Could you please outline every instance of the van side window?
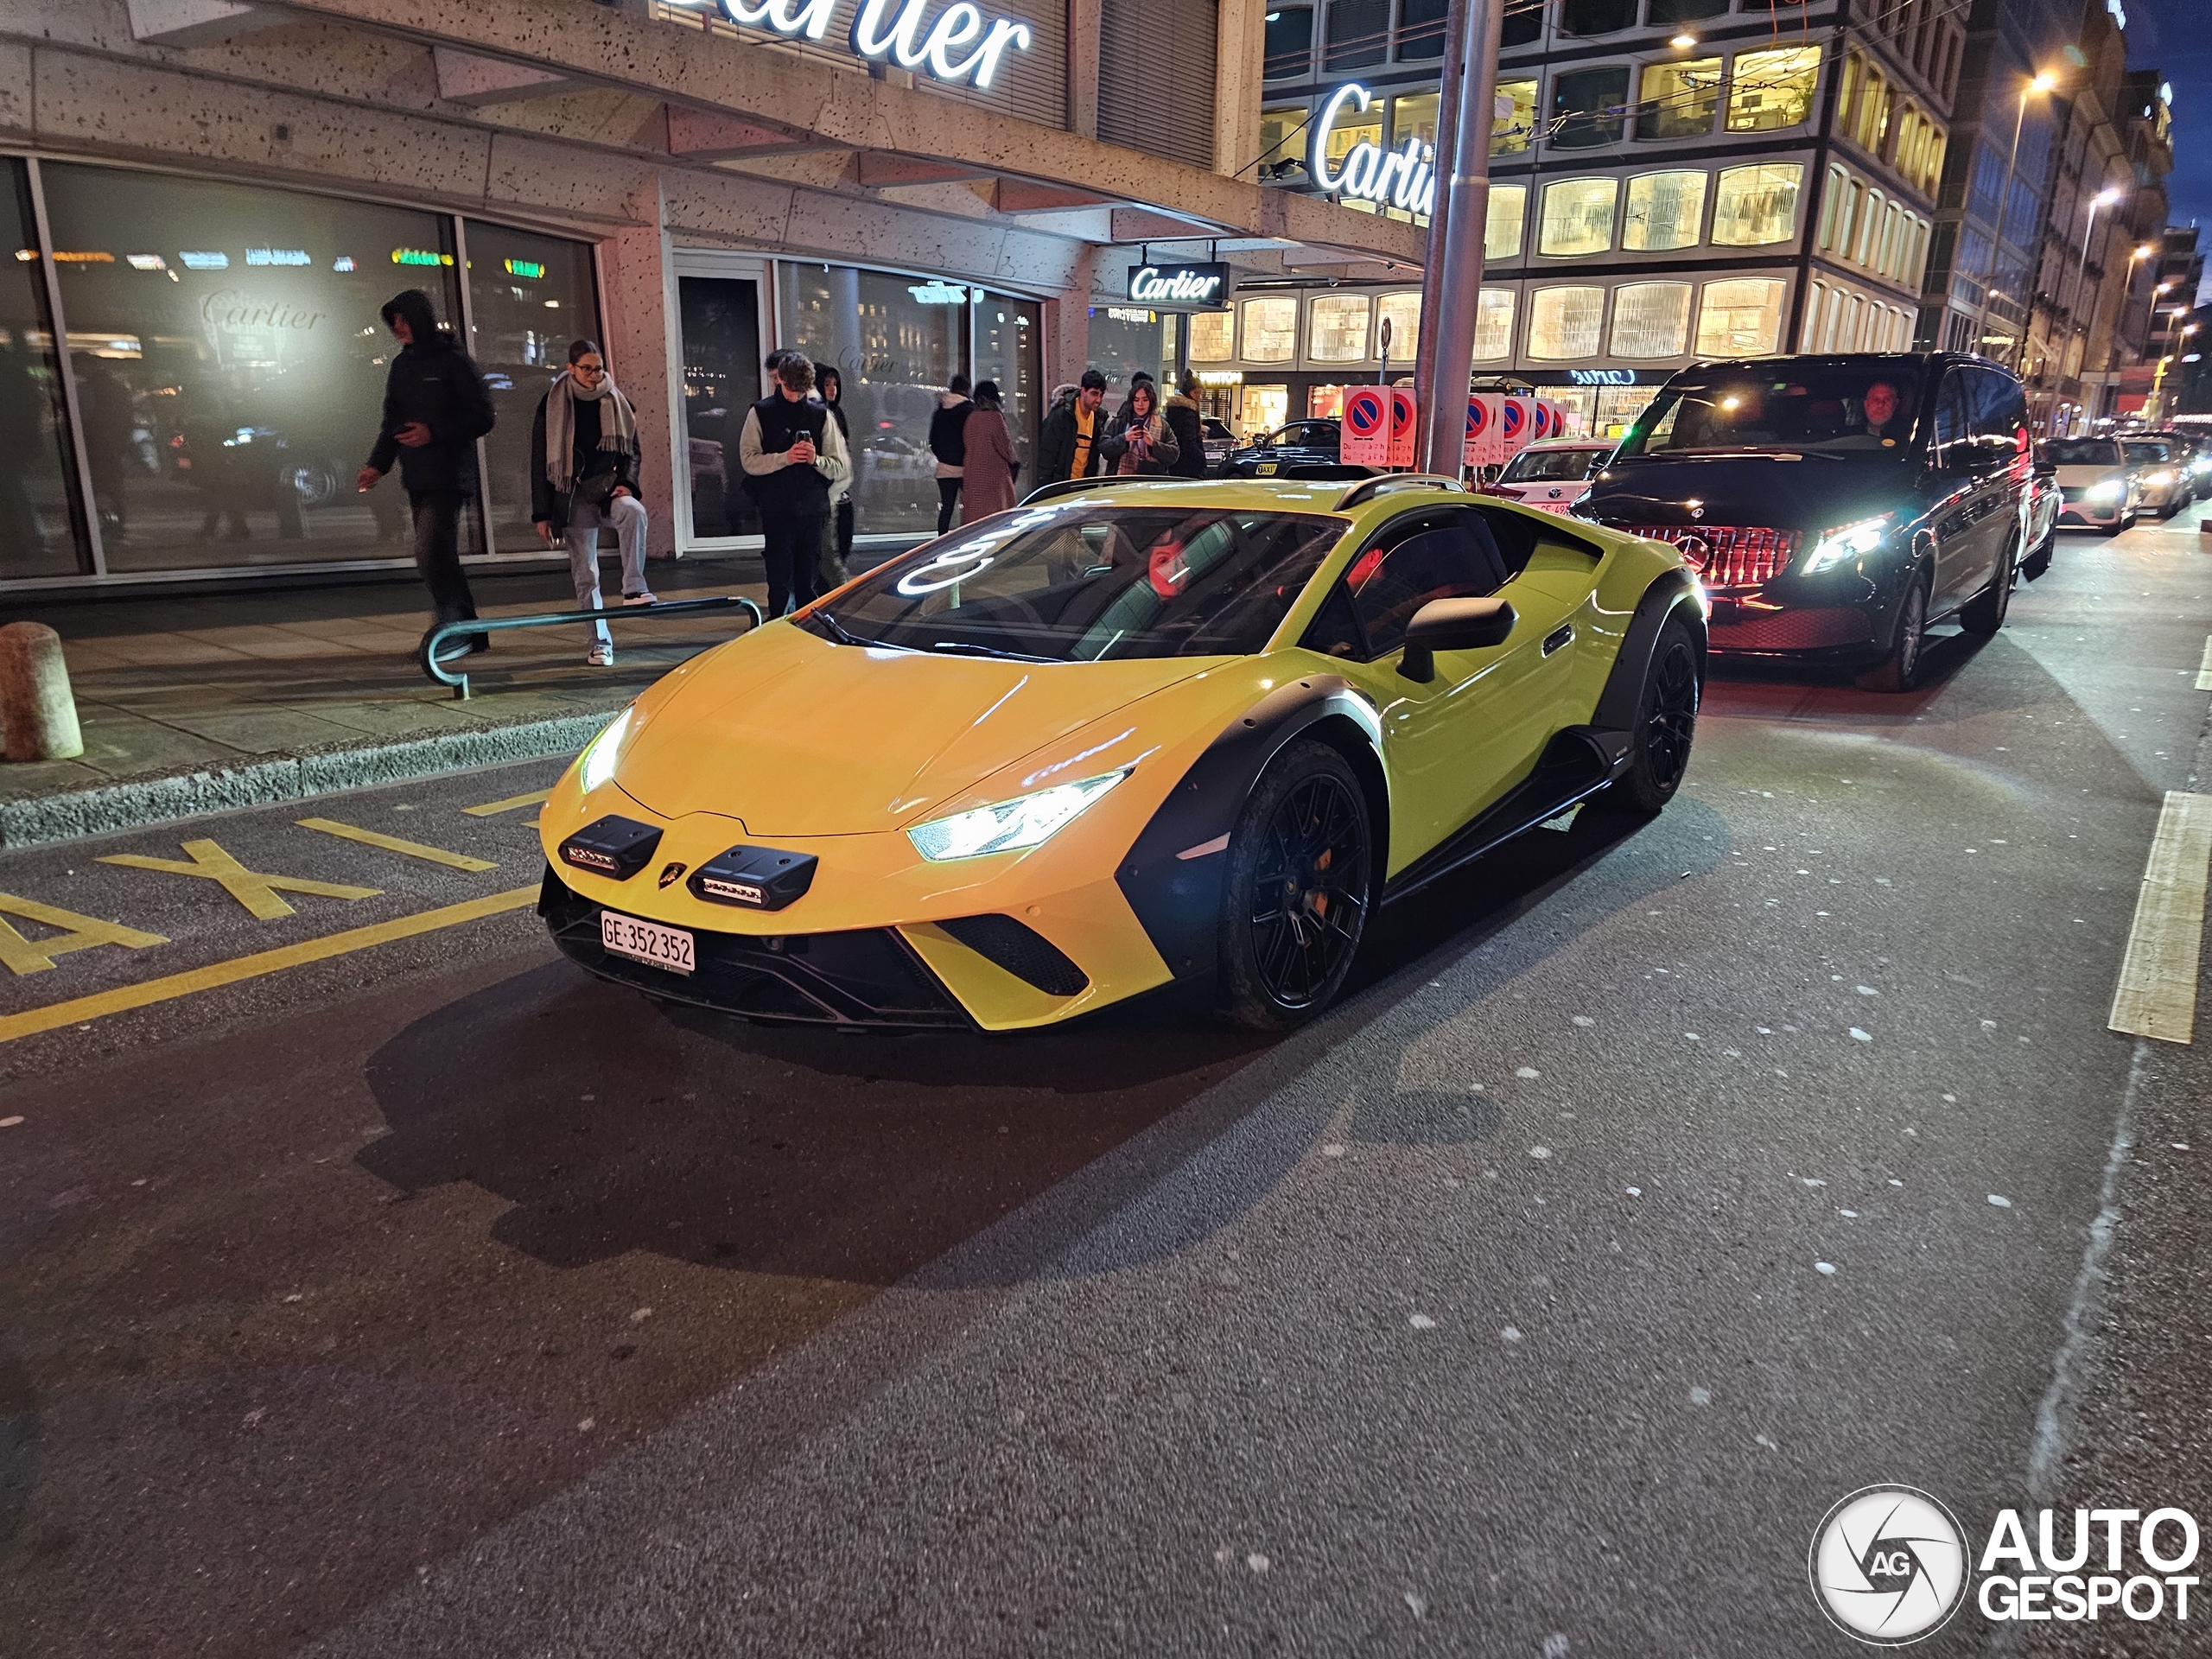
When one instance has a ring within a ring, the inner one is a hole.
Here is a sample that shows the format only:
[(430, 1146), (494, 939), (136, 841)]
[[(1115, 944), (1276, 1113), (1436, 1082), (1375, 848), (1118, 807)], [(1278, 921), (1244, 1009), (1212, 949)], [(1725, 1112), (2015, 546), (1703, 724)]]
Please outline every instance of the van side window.
[(1963, 372), (1955, 371), (1944, 379), (1938, 392), (1928, 448), (1929, 464), (1942, 470), (1963, 470), (1968, 464), (1969, 415), (1963, 391)]
[(2009, 376), (1987, 369), (1971, 369), (1968, 382), (1972, 404), (1971, 422), (1977, 470), (1999, 471), (2012, 462), (2021, 451), (2020, 433), (2028, 422), (2024, 390)]

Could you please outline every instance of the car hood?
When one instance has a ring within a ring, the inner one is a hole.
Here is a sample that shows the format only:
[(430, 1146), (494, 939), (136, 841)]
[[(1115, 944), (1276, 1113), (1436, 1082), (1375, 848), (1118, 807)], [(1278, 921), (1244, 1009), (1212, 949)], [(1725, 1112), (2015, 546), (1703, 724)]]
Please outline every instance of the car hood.
[(1609, 467), (1591, 482), (1591, 493), (1578, 506), (1580, 515), (1614, 525), (1763, 525), (1813, 533), (1907, 506), (1913, 474), (1902, 462), (1881, 454), (1839, 461), (1821, 459), (1791, 461), (1745, 457), (1657, 461)]
[(633, 800), (666, 820), (704, 811), (741, 819), (748, 836), (793, 837), (887, 832), (920, 819), (995, 772), (1121, 709), (1201, 672), (1218, 659), (1180, 657), (1100, 663), (1039, 664), (839, 645), (791, 625), (772, 626), (717, 652), (665, 696), (652, 698), (618, 760), (614, 780)]

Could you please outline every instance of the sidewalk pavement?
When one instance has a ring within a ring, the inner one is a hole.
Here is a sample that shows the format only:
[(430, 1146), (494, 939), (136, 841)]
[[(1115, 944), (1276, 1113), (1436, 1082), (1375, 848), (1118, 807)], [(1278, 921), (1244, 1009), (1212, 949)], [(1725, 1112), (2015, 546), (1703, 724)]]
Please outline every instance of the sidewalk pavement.
[[(741, 613), (613, 620), (615, 666), (588, 668), (582, 625), (494, 632), (490, 651), (467, 659), (473, 696), (463, 702), (425, 676), (414, 655), (430, 620), (423, 590), (411, 577), (269, 591), (7, 603), (0, 619), (41, 620), (61, 634), (86, 743), (81, 760), (0, 766), (0, 846), (23, 845), (256, 803), (577, 748), (608, 715), (677, 663), (746, 626)], [(574, 609), (566, 569), (471, 570), (480, 613), (495, 616)], [(733, 593), (763, 599), (757, 558), (693, 558), (652, 564), (648, 577), (664, 599)]]

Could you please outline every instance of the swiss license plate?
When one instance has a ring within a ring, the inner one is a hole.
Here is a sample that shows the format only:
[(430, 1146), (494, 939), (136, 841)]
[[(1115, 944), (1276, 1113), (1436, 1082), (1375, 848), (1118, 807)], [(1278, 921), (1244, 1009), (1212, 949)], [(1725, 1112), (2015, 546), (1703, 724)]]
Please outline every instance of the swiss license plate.
[(605, 911), (601, 914), (602, 946), (606, 950), (677, 973), (690, 975), (696, 967), (693, 934), (688, 931)]
[(1523, 504), (1539, 511), (1567, 516), (1571, 512), (1573, 503), (1545, 501), (1528, 501)]

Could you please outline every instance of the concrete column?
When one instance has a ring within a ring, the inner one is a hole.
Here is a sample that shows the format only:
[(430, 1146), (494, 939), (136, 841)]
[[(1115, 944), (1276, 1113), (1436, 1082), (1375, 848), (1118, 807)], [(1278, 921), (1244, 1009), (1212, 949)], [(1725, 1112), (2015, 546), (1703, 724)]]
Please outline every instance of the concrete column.
[(630, 202), (632, 216), (647, 222), (623, 228), (599, 245), (606, 337), (602, 342), (612, 374), (637, 411), (639, 430), (643, 499), (649, 516), (648, 556), (670, 556), (676, 550), (676, 480), (688, 464), (688, 437), (683, 423), (680, 342), (680, 311), (657, 175)]
[(1097, 137), (1103, 0), (1067, 0), (1066, 55), (1068, 131), (1094, 140)]
[(1077, 382), (1088, 364), (1089, 313), (1093, 299), (1091, 289), (1097, 250), (1096, 245), (1083, 244), (1073, 263), (1069, 286), (1046, 305), (1046, 347), (1044, 365), (1046, 388)]
[(1219, 0), (1217, 30), (1214, 149), (1214, 171), (1232, 176), (1255, 159), (1262, 93), (1267, 0)]

